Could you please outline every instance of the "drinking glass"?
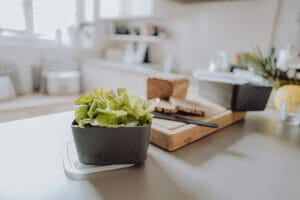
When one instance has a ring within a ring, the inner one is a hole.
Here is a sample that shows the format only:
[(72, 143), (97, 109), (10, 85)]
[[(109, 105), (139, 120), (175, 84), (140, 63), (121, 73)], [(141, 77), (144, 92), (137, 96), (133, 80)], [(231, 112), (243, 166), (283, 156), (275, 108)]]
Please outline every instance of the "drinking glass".
[(292, 101), (291, 102), (283, 101), (281, 105), (280, 116), (281, 120), (291, 125), (296, 126), (300, 125), (300, 104)]

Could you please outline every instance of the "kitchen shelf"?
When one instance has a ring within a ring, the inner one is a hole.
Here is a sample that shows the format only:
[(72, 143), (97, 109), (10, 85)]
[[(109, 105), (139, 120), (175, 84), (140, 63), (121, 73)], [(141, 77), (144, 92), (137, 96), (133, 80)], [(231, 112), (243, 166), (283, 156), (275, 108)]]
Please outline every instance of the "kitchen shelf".
[(129, 71), (137, 73), (148, 74), (153, 74), (162, 73), (161, 66), (156, 64), (144, 63), (136, 64), (132, 64), (119, 61), (113, 61), (104, 59), (92, 58), (88, 58), (90, 59), (86, 59), (84, 62), (85, 65), (92, 65), (101, 67), (105, 67), (110, 69), (114, 69), (121, 70)]
[(162, 40), (164, 38), (162, 37), (156, 36), (140, 35), (136, 35), (116, 34), (112, 34), (107, 37), (107, 39), (111, 40), (122, 41), (130, 41), (141, 42), (152, 43), (156, 43)]

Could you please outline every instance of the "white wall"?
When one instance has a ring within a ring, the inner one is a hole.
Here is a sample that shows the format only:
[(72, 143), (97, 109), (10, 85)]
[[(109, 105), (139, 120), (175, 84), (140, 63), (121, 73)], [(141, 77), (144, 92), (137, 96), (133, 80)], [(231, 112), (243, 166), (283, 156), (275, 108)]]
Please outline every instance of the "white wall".
[[(278, 17), (276, 30), (274, 40), (274, 45), (277, 49), (284, 48), (289, 45), (292, 44), (297, 47), (300, 47), (300, 1), (298, 0), (281, 0), (280, 5), (279, 13)], [(296, 21), (299, 16), (299, 22)]]
[(37, 49), (25, 47), (18, 47), (4, 46), (0, 46), (0, 56), (1, 60), (5, 59), (15, 63), (16, 66), (18, 70), (19, 80), (18, 88), (19, 88), (21, 93), (30, 93), (32, 90), (32, 84), (31, 67), (33, 64), (37, 64), (39, 59), (41, 55), (39, 51)]
[(0, 48), (0, 60), (2, 59), (9, 60), (13, 61), (15, 63), (18, 70), (19, 79), (19, 83), (20, 93), (23, 94), (31, 93), (33, 88), (32, 75), (32, 66), (40, 64), (42, 56), (47, 53), (60, 53), (58, 52), (64, 53), (69, 52), (72, 50), (70, 49), (46, 48), (37, 47), (17, 46), (5, 46), (1, 45)]
[[(163, 18), (155, 21), (167, 29), (170, 37), (164, 42), (157, 44), (152, 48), (151, 56), (155, 59), (158, 58), (164, 58), (168, 52), (174, 52), (180, 66), (180, 71), (191, 71), (198, 68), (207, 68), (210, 59), (214, 58), (218, 50), (224, 50), (228, 53), (230, 60), (234, 60), (235, 54), (241, 51), (249, 50), (258, 44), (264, 52), (268, 51), (273, 41), (276, 47), (283, 47), (297, 40), (297, 27), (296, 18), (300, 9), (300, 0), (280, 0), (264, 0), (224, 1), (200, 2), (194, 3), (181, 3), (169, 0), (154, 0), (154, 16)], [(5, 57), (15, 60), (19, 69), (19, 73), (21, 82), (22, 93), (28, 93), (32, 91), (31, 65), (39, 63), (42, 55), (46, 52), (58, 51), (52, 48), (17, 47), (7, 46), (0, 46), (0, 58)], [(100, 25), (97, 34), (96, 43), (99, 48), (104, 45), (103, 40), (99, 37), (103, 36), (104, 31)], [(278, 17), (276, 14), (279, 4), (280, 6)], [(275, 22), (279, 25), (275, 29)]]
[[(170, 37), (164, 46), (164, 50), (163, 55), (169, 52), (175, 51), (180, 67), (180, 71), (191, 71), (198, 68), (207, 68), (210, 59), (215, 57), (217, 50), (223, 50), (228, 53), (230, 60), (234, 60), (235, 56), (238, 52), (249, 50), (258, 44), (263, 51), (267, 51), (271, 48), (272, 36), (274, 29), (276, 11), (278, 4), (278, 0), (236, 1), (199, 2), (195, 3), (180, 3), (172, 1), (162, 0), (157, 0), (155, 9), (160, 10), (154, 14), (162, 16), (167, 19), (160, 22), (169, 30)], [(162, 48), (157, 44), (157, 49), (151, 52), (153, 57), (161, 56), (160, 50)]]

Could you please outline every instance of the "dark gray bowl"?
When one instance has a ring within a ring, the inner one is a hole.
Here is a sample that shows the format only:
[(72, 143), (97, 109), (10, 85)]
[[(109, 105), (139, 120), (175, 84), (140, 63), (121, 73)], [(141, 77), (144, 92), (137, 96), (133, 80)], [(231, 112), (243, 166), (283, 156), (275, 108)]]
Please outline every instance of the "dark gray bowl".
[(199, 70), (194, 72), (194, 76), (198, 81), (199, 83), (198, 87), (200, 96), (201, 96), (215, 103), (223, 106), (234, 111), (257, 111), (264, 110), (266, 106), (271, 92), (273, 87), (270, 85), (260, 85), (252, 84), (247, 81), (242, 79), (237, 76), (227, 72), (208, 72)]
[(146, 126), (130, 127), (111, 128), (101, 127), (93, 127), (81, 128), (77, 126), (75, 120), (72, 124), (72, 130), (77, 151), (80, 162), (87, 164), (105, 165), (118, 164), (134, 164), (138, 165), (143, 164), (147, 157), (147, 152), (149, 144), (151, 125)]
[(200, 95), (216, 103), (234, 111), (259, 111), (264, 110), (267, 104), (270, 95), (272, 90), (272, 86), (259, 86), (248, 84), (239, 85), (237, 84), (222, 83), (209, 81), (199, 81), (199, 87), (198, 85)]

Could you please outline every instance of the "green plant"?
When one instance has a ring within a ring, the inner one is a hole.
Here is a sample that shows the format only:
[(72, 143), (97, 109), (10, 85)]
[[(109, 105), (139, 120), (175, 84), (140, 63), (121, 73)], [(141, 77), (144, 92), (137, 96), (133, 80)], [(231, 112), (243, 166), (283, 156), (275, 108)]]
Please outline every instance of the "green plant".
[(257, 47), (258, 48), (254, 49), (253, 53), (247, 52), (245, 53), (241, 53), (243, 62), (249, 66), (251, 66), (256, 74), (261, 76), (267, 80), (274, 85), (275, 88), (278, 88), (284, 85), (291, 84), (293, 84), (300, 85), (300, 80), (295, 77), (293, 78), (289, 78), (286, 71), (280, 70), (282, 69), (277, 68), (276, 63), (277, 65), (277, 59), (275, 53), (275, 48), (272, 48), (271, 51), (270, 55), (265, 58), (264, 58), (262, 53), (260, 49)]
[(84, 35), (86, 37), (89, 39), (93, 38), (92, 37), (91, 33), (87, 30), (95, 26), (93, 25), (95, 24), (83, 22), (79, 24), (78, 27), (78, 28)]

